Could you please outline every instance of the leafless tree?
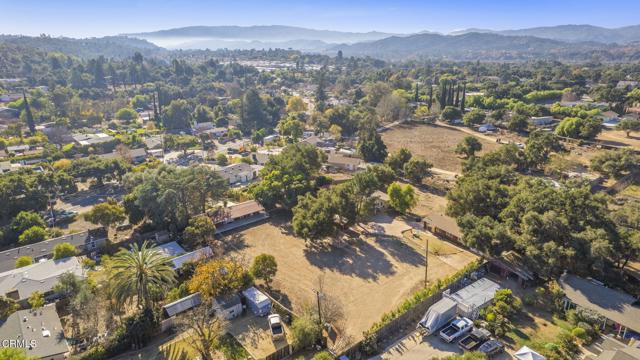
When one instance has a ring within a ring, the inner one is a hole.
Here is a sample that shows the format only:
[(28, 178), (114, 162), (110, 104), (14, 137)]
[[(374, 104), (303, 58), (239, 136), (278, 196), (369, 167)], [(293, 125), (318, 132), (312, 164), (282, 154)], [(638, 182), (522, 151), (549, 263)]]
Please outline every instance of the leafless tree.
[(199, 355), (202, 360), (213, 360), (215, 355), (215, 350), (218, 344), (220, 337), (224, 334), (227, 325), (224, 320), (217, 316), (211, 316), (210, 311), (211, 307), (211, 303), (207, 301), (193, 310), (178, 318), (178, 328), (186, 333), (190, 340), (190, 344)]

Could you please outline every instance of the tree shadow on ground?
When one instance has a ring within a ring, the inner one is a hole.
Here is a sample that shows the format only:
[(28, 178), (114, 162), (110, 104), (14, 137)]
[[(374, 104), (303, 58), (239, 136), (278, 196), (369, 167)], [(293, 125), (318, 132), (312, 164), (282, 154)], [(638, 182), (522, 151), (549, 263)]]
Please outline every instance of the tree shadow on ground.
[(244, 233), (239, 232), (235, 232), (224, 236), (221, 240), (224, 246), (225, 252), (234, 250), (238, 251), (242, 250), (247, 247)]
[(293, 309), (293, 307), (290, 299), (289, 296), (280, 290), (272, 287), (270, 288), (265, 288), (269, 295), (277, 301), (282, 305), (288, 309)]
[(349, 246), (341, 248), (333, 247), (328, 246), (328, 249), (316, 247), (307, 247), (304, 252), (307, 259), (312, 265), (322, 269), (329, 269), (340, 273), (346, 275), (374, 281), (381, 276), (389, 276), (395, 274), (396, 271), (392, 263), (388, 259), (386, 254), (371, 244), (361, 239), (355, 239), (351, 241)]
[(383, 235), (374, 237), (375, 242), (379, 247), (385, 251), (396, 260), (400, 262), (414, 266), (420, 266), (425, 264), (425, 256), (414, 248), (410, 246), (400, 239), (394, 236)]

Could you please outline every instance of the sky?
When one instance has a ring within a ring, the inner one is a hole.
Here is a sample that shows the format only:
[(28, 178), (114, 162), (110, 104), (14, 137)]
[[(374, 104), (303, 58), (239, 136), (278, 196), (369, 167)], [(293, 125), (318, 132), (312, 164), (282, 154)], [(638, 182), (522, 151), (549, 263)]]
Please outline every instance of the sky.
[(321, 29), (362, 32), (373, 30), (394, 33), (412, 33), (426, 30), (447, 33), (451, 31), (469, 28), (481, 28), (497, 30), (568, 24), (589, 24), (607, 27), (616, 27), (639, 24), (640, 0), (505, 0), (405, 0), (383, 1), (341, 0), (245, 0), (206, 1), (202, 0), (0, 0), (0, 34), (48, 35), (78, 37), (92, 37), (150, 31), (196, 25), (287, 25)]

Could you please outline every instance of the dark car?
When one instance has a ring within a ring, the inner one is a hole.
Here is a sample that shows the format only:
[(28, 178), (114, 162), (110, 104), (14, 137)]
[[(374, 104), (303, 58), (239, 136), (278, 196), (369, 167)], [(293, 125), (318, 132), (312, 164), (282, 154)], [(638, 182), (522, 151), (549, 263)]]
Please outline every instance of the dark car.
[(499, 353), (503, 351), (504, 346), (500, 341), (491, 339), (487, 341), (478, 348), (478, 351), (488, 355), (490, 357)]

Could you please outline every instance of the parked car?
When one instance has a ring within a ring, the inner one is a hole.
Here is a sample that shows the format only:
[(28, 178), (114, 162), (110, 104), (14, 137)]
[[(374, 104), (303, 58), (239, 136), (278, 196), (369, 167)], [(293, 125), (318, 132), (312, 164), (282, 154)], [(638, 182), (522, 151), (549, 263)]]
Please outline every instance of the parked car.
[(274, 340), (278, 340), (284, 338), (284, 327), (282, 323), (281, 318), (279, 314), (272, 314), (268, 316), (268, 320), (271, 331), (272, 337)]
[(464, 350), (473, 350), (482, 344), (482, 343), (490, 338), (491, 334), (488, 330), (481, 328), (475, 328), (467, 335), (462, 338), (458, 343), (459, 347)]
[(460, 337), (473, 329), (473, 323), (469, 318), (461, 317), (454, 320), (446, 327), (440, 331), (439, 335), (445, 342), (449, 343)]
[(478, 349), (478, 351), (483, 353), (490, 357), (494, 355), (498, 354), (502, 352), (504, 348), (504, 346), (500, 341), (491, 339), (487, 341), (481, 345)]

